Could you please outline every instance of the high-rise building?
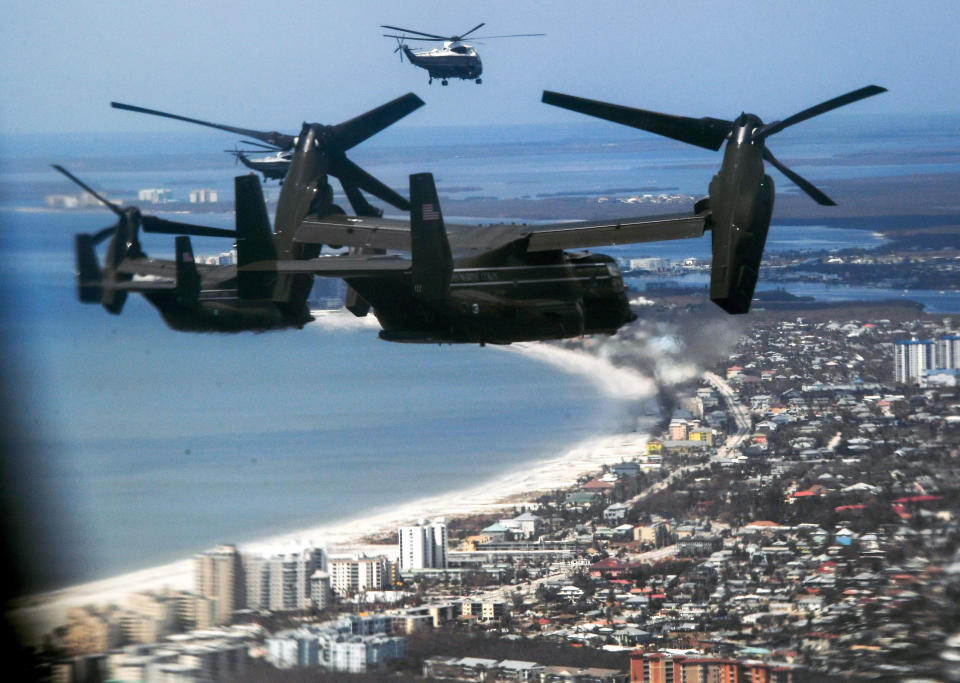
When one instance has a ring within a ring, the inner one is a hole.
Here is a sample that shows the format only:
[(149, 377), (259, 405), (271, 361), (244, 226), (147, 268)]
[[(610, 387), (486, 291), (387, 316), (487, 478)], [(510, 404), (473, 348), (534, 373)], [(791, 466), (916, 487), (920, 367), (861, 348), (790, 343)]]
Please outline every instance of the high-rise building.
[(895, 353), (895, 382), (906, 384), (917, 383), (925, 371), (934, 366), (934, 342), (930, 340), (913, 340), (896, 341), (894, 345)]
[(236, 547), (232, 545), (222, 545), (194, 557), (194, 572), (195, 592), (202, 597), (215, 600), (214, 613), (217, 624), (227, 624), (231, 622), (234, 611), (243, 607), (245, 603), (244, 592), (243, 570), (240, 557)]
[(934, 367), (945, 369), (956, 369), (960, 368), (960, 336), (954, 335), (950, 335), (936, 340), (934, 352)]
[(362, 556), (357, 556), (350, 558), (330, 558), (329, 563), (329, 581), (331, 589), (340, 596), (347, 596), (361, 592), (382, 590), (389, 582), (389, 562), (385, 556), (370, 557)]
[(329, 572), (318, 570), (310, 577), (310, 597), (312, 606), (318, 609), (324, 609), (330, 605), (331, 601), (331, 578)]
[(318, 570), (326, 571), (326, 556), (322, 548), (304, 548), (296, 551), (266, 555), (246, 552), (243, 557), (243, 564), (246, 581), (246, 607), (252, 609), (262, 609), (274, 611), (305, 609), (311, 606), (311, 579)]
[(928, 370), (937, 369), (943, 369), (947, 370), (960, 368), (960, 336), (954, 335), (950, 335), (934, 340), (918, 340), (914, 339), (896, 341), (894, 345), (895, 353), (895, 363), (894, 374), (896, 383), (911, 384), (923, 383)]
[(443, 569), (447, 568), (447, 527), (444, 519), (439, 519), (432, 523), (428, 520), (421, 520), (417, 526), (400, 527), (398, 534), (400, 554), (400, 571), (409, 571), (419, 569), (439, 568)]

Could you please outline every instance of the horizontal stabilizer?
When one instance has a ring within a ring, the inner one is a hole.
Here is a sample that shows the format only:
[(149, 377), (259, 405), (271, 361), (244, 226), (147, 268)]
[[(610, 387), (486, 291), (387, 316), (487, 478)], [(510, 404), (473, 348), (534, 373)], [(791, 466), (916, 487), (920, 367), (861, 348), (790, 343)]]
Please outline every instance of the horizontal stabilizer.
[(139, 293), (167, 291), (173, 291), (177, 289), (177, 284), (173, 280), (151, 279), (143, 279), (141, 280), (136, 280), (105, 282), (101, 285), (104, 291), (109, 291)]

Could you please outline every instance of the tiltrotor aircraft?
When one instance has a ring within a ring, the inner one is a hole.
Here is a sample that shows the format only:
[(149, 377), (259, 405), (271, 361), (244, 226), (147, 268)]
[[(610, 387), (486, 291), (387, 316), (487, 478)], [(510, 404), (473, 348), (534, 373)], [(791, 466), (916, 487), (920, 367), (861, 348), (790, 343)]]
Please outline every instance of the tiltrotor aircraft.
[(771, 218), (775, 194), (773, 180), (765, 173), (763, 161), (768, 161), (820, 205), (836, 205), (833, 201), (809, 182), (778, 161), (765, 145), (768, 137), (788, 127), (845, 105), (885, 92), (885, 88), (872, 85), (842, 95), (801, 111), (785, 119), (766, 124), (756, 115), (743, 113), (733, 121), (706, 117), (697, 119), (632, 108), (545, 91), (542, 97), (543, 102), (651, 132), (715, 151), (727, 143), (721, 167), (709, 185), (709, 196), (695, 205), (696, 215), (703, 216), (712, 232), (712, 255), (710, 299), (730, 313), (746, 313), (749, 309), (759, 272), (759, 266)]
[[(354, 146), (423, 105), (423, 101), (412, 93), (351, 120), (332, 126), (310, 124), (322, 132), (317, 137), (317, 144), (322, 145), (327, 161), (326, 173), (338, 178), (354, 209), (359, 213), (374, 211), (358, 190), (363, 190), (404, 211), (409, 211), (409, 205), (405, 199), (348, 159), (345, 153)], [(210, 122), (123, 103), (111, 102), (113, 108), (142, 113), (183, 121), (255, 138), (260, 142), (242, 141), (248, 145), (259, 147), (259, 153), (269, 152), (268, 157), (252, 158), (247, 155), (258, 150), (229, 150), (241, 163), (269, 179), (283, 180), (289, 168), (298, 137), (273, 131), (259, 131)]]
[[(227, 271), (198, 272), (187, 265), (186, 237), (178, 238), (178, 261), (163, 265), (169, 304), (181, 314), (179, 318), (155, 303), (169, 324), (180, 329), (198, 329), (175, 322), (185, 317), (203, 321), (204, 329), (251, 329), (245, 326), (218, 328), (210, 321), (219, 314), (195, 313), (213, 291), (228, 296), (237, 310), (250, 307), (279, 311), (275, 327), (304, 324), (309, 318), (305, 300), (314, 276), (343, 278), (349, 286), (348, 310), (362, 317), (372, 308), (382, 328), (379, 336), (387, 341), (426, 343), (506, 343), (615, 332), (636, 317), (630, 309), (617, 263), (609, 256), (569, 250), (609, 245), (701, 237), (706, 228), (712, 231), (711, 299), (731, 314), (749, 311), (774, 200), (773, 180), (764, 173), (763, 160), (769, 160), (818, 202), (832, 203), (823, 193), (778, 162), (765, 147), (766, 138), (788, 126), (883, 91), (883, 87), (869, 86), (817, 105), (784, 120), (764, 125), (755, 115), (743, 114), (734, 121), (677, 117), (545, 92), (544, 101), (642, 128), (715, 150), (728, 142), (722, 166), (709, 187), (709, 196), (688, 213), (593, 222), (531, 226), (517, 225), (482, 226), (446, 225), (430, 173), (410, 175), (410, 221), (390, 220), (373, 215), (346, 217), (332, 205), (326, 184), (327, 160), (317, 141), (323, 127), (305, 126), (296, 144), (291, 167), (282, 189), (272, 236), (260, 195), (240, 178), (237, 182), (237, 263), (235, 280), (226, 279)], [(131, 276), (154, 274), (124, 227), (125, 216), (138, 216), (132, 208), (122, 212), (117, 228), (77, 239), (81, 301), (100, 300), (114, 313), (108, 294), (115, 290), (140, 291)], [(107, 265), (97, 278), (90, 267), (86, 244), (113, 234)], [(322, 246), (351, 247), (347, 255), (321, 255)], [(194, 227), (178, 224), (170, 229), (193, 235)], [(144, 230), (153, 219), (137, 217)]]
[[(409, 210), (409, 201), (345, 158), (344, 151), (362, 142), (424, 104), (417, 96), (410, 93), (337, 126), (305, 124), (296, 139), (292, 162), (296, 177), (281, 188), (273, 230), (270, 225), (259, 181), (253, 174), (236, 178), (236, 231), (225, 230), (169, 221), (143, 214), (135, 207), (118, 208), (60, 166), (54, 167), (88, 192), (118, 216), (117, 223), (94, 234), (78, 234), (75, 239), (79, 300), (85, 303), (100, 303), (111, 313), (120, 314), (129, 292), (141, 293), (160, 313), (171, 328), (188, 331), (237, 331), (300, 327), (312, 319), (306, 303), (313, 277), (238, 271), (237, 265), (217, 266), (194, 263), (189, 235), (234, 238), (239, 266), (266, 259), (308, 257), (319, 252), (319, 248), (292, 243), (292, 235), (302, 218), (312, 211), (325, 215), (344, 212), (332, 202), (333, 194), (326, 178), (337, 174), (357, 215), (379, 216), (382, 212), (369, 204), (358, 190), (358, 186), (402, 209)], [(148, 258), (139, 240), (139, 231), (176, 234), (176, 257), (174, 261)], [(110, 238), (102, 266), (97, 256), (97, 245)], [(287, 135), (276, 134), (277, 144), (286, 144)]]
[[(481, 85), (482, 63), (474, 47), (462, 41), (469, 35), (486, 24), (481, 23), (461, 35), (443, 36), (387, 25), (380, 27), (402, 32), (401, 35), (383, 33), (383, 36), (397, 39), (397, 47), (394, 52), (400, 52), (401, 63), (405, 54), (410, 63), (429, 72), (428, 85), (435, 79), (440, 79), (443, 86), (447, 86), (449, 78), (456, 78), (464, 80), (472, 80)], [(405, 43), (409, 41), (437, 41), (443, 43), (442, 47), (429, 50), (412, 50)], [(497, 39), (511, 37), (526, 37), (543, 36), (543, 33), (533, 33), (492, 36), (474, 36), (473, 40)]]

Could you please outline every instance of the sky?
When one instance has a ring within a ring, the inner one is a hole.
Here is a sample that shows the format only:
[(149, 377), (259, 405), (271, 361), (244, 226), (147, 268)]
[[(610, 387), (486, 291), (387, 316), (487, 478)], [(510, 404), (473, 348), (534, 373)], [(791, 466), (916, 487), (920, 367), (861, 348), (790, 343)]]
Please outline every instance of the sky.
[[(891, 92), (855, 105), (861, 113), (960, 113), (956, 69), (960, 61), (960, 4), (954, 0), (809, 0), (748, 2), (727, 0), (553, 0), (548, 2), (425, 0), (295, 0), (266, 3), (261, 0), (185, 0), (95, 1), (7, 0), (0, 32), (0, 133), (150, 131), (182, 130), (185, 124), (109, 109), (109, 101), (116, 100), (244, 127), (295, 132), (303, 120), (335, 124), (412, 90), (428, 103), (400, 125), (414, 126), (454, 124), (528, 124), (569, 122), (578, 115), (539, 103), (543, 88), (670, 113), (731, 119), (745, 109), (771, 121), (871, 82), (887, 87)], [(463, 80), (428, 86), (426, 72), (401, 61), (380, 23), (440, 34), (461, 33), (483, 20), (487, 25), (477, 34), (546, 33), (544, 37), (492, 40), (476, 46), (484, 62), (483, 85)]]

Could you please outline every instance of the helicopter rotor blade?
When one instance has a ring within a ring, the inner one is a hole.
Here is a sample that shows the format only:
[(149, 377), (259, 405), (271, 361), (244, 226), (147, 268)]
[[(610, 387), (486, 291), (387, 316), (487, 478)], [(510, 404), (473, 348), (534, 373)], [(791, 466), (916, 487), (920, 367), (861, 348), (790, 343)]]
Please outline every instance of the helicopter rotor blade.
[(481, 40), (500, 38), (517, 37), (526, 37), (545, 36), (548, 34), (542, 33), (529, 33), (525, 34), (510, 34), (506, 35), (484, 36), (475, 36), (471, 39), (472, 41)]
[(339, 178), (347, 192), (347, 185), (352, 185), (371, 194), (403, 211), (410, 211), (409, 201), (398, 193), (345, 157), (335, 160), (331, 160), (330, 174)]
[(90, 194), (106, 207), (119, 217), (124, 217), (124, 211), (110, 202), (104, 197), (95, 191), (89, 186), (60, 165), (55, 164), (51, 166)]
[(381, 27), (405, 33), (409, 33), (427, 37), (432, 39), (439, 40), (449, 40), (449, 38), (433, 34), (417, 31), (394, 26), (386, 25), (381, 25)]
[(707, 117), (696, 119), (633, 108), (547, 91), (543, 91), (542, 102), (650, 132), (715, 151), (719, 149), (731, 131), (733, 123), (729, 121)]
[(412, 93), (408, 93), (385, 104), (349, 120), (332, 127), (332, 138), (336, 147), (341, 151), (345, 151), (360, 143), (396, 122), (424, 104), (423, 100)]
[(467, 37), (471, 33), (472, 33), (486, 24), (482, 22), (461, 35), (455, 37), (456, 40), (461, 40)]
[(775, 167), (810, 197), (820, 205), (829, 206), (835, 206), (836, 203), (811, 183), (778, 161), (768, 149), (764, 146), (763, 158)]
[(831, 99), (797, 113), (781, 121), (776, 121), (763, 126), (753, 134), (752, 138), (762, 140), (788, 127), (843, 106), (887, 91), (887, 89), (876, 85), (870, 85)]
[(385, 37), (395, 38), (399, 40), (411, 41), (434, 42), (445, 42), (449, 41), (449, 38), (430, 38), (401, 35), (389, 34), (381, 34)]
[(210, 122), (137, 106), (115, 102), (110, 102), (113, 108), (158, 116), (183, 121), (230, 132), (240, 135), (252, 137), (282, 149), (291, 149), (294, 144), (295, 136), (283, 134), (276, 131), (259, 131)]

